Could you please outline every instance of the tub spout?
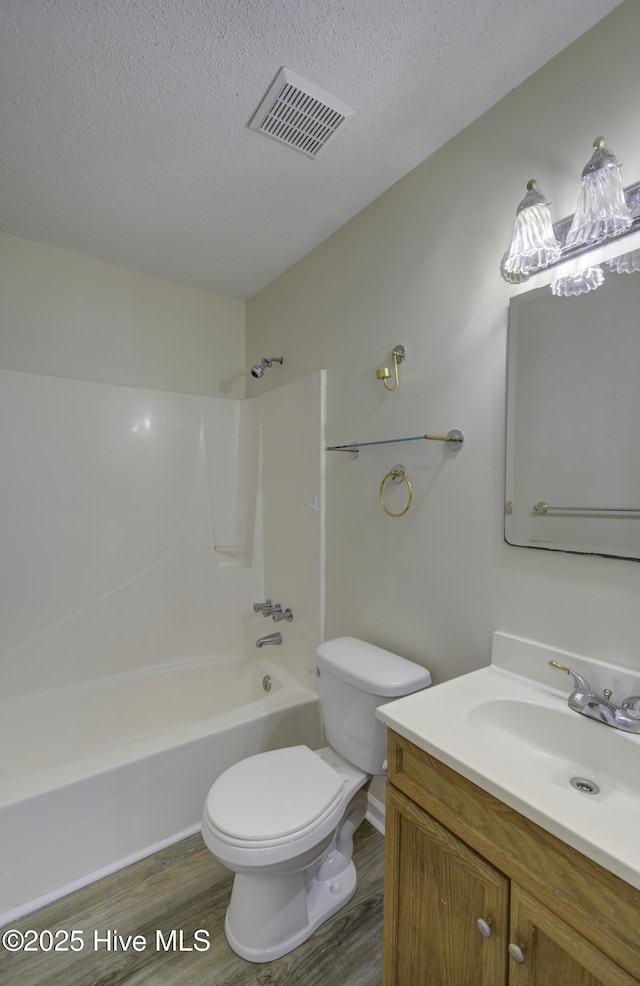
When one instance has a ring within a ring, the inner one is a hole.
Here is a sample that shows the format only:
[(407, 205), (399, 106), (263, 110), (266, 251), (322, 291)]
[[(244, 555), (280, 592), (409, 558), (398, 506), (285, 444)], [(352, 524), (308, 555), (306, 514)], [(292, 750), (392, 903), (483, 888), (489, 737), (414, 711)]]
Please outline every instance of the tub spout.
[(256, 642), (256, 647), (260, 648), (267, 645), (280, 645), (282, 642), (282, 636), (280, 632), (275, 632), (259, 638)]

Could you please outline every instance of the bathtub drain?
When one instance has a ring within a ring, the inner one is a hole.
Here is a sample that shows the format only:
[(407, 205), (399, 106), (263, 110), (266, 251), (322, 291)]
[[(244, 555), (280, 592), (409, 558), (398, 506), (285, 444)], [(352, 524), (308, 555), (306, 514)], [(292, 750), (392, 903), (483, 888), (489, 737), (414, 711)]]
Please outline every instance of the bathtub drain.
[(270, 692), (272, 685), (272, 678), (268, 674), (263, 677), (262, 682), (262, 687), (265, 692)]

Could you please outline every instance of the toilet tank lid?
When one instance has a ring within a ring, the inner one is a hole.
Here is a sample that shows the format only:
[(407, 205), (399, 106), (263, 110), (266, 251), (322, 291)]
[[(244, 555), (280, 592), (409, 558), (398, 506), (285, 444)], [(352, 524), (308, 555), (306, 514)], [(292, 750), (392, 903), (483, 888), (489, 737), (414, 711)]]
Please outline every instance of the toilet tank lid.
[(324, 668), (343, 680), (371, 694), (390, 698), (412, 693), (430, 685), (431, 677), (427, 669), (394, 653), (354, 637), (346, 636), (326, 641), (318, 646), (316, 653), (319, 669)]

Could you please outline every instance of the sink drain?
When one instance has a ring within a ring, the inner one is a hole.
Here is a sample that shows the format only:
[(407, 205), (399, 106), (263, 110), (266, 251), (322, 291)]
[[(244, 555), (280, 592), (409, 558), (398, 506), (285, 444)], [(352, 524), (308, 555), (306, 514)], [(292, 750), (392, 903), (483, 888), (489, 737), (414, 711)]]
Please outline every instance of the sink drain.
[(574, 777), (570, 779), (570, 785), (580, 792), (592, 795), (598, 794), (600, 790), (599, 786), (595, 782), (585, 778), (579, 777)]

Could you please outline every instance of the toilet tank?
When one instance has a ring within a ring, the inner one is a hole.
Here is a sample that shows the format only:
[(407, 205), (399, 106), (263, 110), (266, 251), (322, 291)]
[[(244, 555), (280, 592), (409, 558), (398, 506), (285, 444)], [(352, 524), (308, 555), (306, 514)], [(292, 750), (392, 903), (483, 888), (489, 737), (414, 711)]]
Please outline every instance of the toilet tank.
[(381, 704), (422, 689), (431, 684), (431, 674), (423, 667), (386, 650), (353, 637), (342, 637), (323, 642), (316, 650), (320, 702), (326, 741), (337, 752), (355, 766), (369, 774), (383, 774), (386, 757), (386, 726), (375, 718), (375, 710)]

